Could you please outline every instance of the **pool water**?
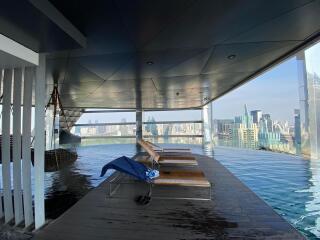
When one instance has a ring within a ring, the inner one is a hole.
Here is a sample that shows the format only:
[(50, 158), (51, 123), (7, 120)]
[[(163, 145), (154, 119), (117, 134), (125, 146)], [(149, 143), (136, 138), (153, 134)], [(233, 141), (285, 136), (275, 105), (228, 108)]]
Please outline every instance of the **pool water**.
[[(296, 156), (271, 152), (231, 148), (221, 147), (215, 147), (213, 150), (209, 148), (204, 149), (198, 145), (187, 145), (192, 148), (194, 153), (204, 154), (213, 157), (224, 165), (236, 176), (296, 228), (304, 234), (309, 239), (317, 239), (320, 235), (320, 192), (319, 175), (320, 167), (317, 161), (306, 160)], [(60, 171), (52, 173), (46, 173), (46, 213), (48, 218), (55, 218), (67, 209), (94, 187), (98, 185), (106, 178), (99, 178), (101, 167), (105, 164), (114, 159), (123, 155), (132, 156), (136, 154), (136, 146), (132, 144), (110, 144), (108, 145), (95, 145), (78, 147), (77, 151), (80, 158), (73, 165)]]
[(320, 238), (320, 185), (319, 179), (320, 174), (320, 165), (318, 161), (307, 160), (300, 157), (291, 155), (264, 151), (241, 149), (221, 147), (217, 147), (212, 151), (204, 151), (207, 155), (212, 156), (219, 161), (269, 205), (273, 207), (278, 213), (309, 239), (316, 239)]

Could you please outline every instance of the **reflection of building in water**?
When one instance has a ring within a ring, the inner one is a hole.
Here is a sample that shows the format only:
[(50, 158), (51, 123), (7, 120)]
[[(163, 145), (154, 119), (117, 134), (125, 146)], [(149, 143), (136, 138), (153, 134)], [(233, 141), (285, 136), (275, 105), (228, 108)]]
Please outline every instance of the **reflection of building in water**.
[[(301, 190), (300, 192), (304, 192), (309, 194), (311, 195), (307, 197), (309, 201), (306, 201), (305, 206), (305, 211), (308, 213), (303, 216), (302, 215), (301, 221), (308, 221), (308, 224), (299, 224), (302, 226), (313, 226), (308, 229), (311, 233), (313, 233), (318, 239), (320, 236), (320, 231), (319, 233), (320, 225), (320, 210), (319, 208), (320, 196), (319, 192), (320, 188), (320, 180), (319, 163), (318, 159), (310, 159), (312, 160), (308, 161), (309, 165), (308, 169), (310, 172), (309, 185), (308, 183), (309, 188)], [(315, 222), (311, 224), (310, 223), (310, 222)]]
[(320, 65), (320, 44), (317, 44), (303, 52), (300, 52), (297, 56), (297, 62), (299, 78), (299, 85), (301, 117), (301, 150), (302, 154), (309, 156), (314, 159), (320, 159)]

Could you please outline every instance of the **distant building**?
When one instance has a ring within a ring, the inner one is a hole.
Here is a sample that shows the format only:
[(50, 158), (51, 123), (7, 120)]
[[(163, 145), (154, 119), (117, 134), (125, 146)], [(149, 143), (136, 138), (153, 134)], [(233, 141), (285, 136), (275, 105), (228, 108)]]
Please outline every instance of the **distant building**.
[(281, 142), (281, 134), (278, 132), (269, 131), (269, 128), (268, 123), (270, 123), (271, 119), (269, 114), (267, 117), (262, 118), (260, 122), (260, 126), (258, 135), (259, 147), (264, 148), (271, 149), (277, 149)]
[(214, 130), (213, 138), (215, 143), (222, 146), (229, 146), (231, 145), (232, 137), (232, 132), (234, 121), (233, 119), (215, 119), (213, 122), (213, 132)]
[(260, 110), (254, 110), (250, 112), (250, 116), (251, 115), (253, 119), (253, 123), (259, 124), (262, 117), (262, 111)]
[(247, 106), (245, 105), (244, 114), (243, 116), (235, 117), (235, 119), (232, 131), (232, 145), (235, 147), (250, 148), (254, 149), (257, 148), (258, 142), (258, 127), (256, 123), (253, 123), (253, 119), (251, 115), (248, 114)]
[(296, 150), (296, 153), (299, 154), (301, 153), (301, 124), (300, 115), (300, 111), (299, 109), (295, 109), (294, 112), (294, 142)]
[(316, 60), (320, 54), (320, 48), (318, 44), (317, 44), (303, 52), (300, 52), (297, 56), (298, 74), (299, 78), (300, 108), (301, 143), (301, 154), (308, 156), (312, 159), (320, 159), (320, 73), (319, 62)]
[(261, 120), (266, 121), (267, 127), (269, 132), (273, 132), (273, 120), (272, 122), (270, 114), (262, 114)]

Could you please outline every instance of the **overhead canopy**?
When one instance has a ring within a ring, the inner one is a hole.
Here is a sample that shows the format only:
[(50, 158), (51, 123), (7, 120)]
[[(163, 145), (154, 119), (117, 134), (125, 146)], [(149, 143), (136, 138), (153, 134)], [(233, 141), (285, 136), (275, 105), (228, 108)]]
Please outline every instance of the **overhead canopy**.
[(95, 0), (91, 1), (63, 0), (42, 1), (52, 5), (62, 15), (53, 14), (35, 0), (25, 1), (11, 0), (0, 8), (0, 24), (8, 23), (21, 31), (17, 33), (10, 28), (0, 28), (0, 33), (10, 37), (37, 52), (49, 52), (47, 59), (47, 80), (49, 84), (48, 94), (51, 92), (54, 80), (58, 81), (61, 97), (65, 107), (91, 108), (95, 107), (112, 108), (141, 108), (158, 109), (199, 107), (220, 96), (241, 83), (252, 78), (268, 67), (289, 55), (298, 48), (312, 40), (319, 34), (320, 28), (319, 14), (320, 10), (320, 1), (300, 0), (226, 0), (222, 1), (206, 0), (197, 1), (193, 0)]

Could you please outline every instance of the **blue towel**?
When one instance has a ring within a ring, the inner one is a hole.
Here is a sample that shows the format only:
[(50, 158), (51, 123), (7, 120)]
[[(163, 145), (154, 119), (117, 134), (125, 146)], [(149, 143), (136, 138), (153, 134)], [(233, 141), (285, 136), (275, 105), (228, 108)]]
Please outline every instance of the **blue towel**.
[(104, 166), (103, 167), (101, 171), (101, 177), (104, 176), (108, 169), (114, 169), (127, 174), (135, 177), (140, 180), (147, 181), (151, 180), (151, 179), (148, 173), (152, 169), (147, 168), (145, 165), (125, 156), (116, 159), (110, 162)]

